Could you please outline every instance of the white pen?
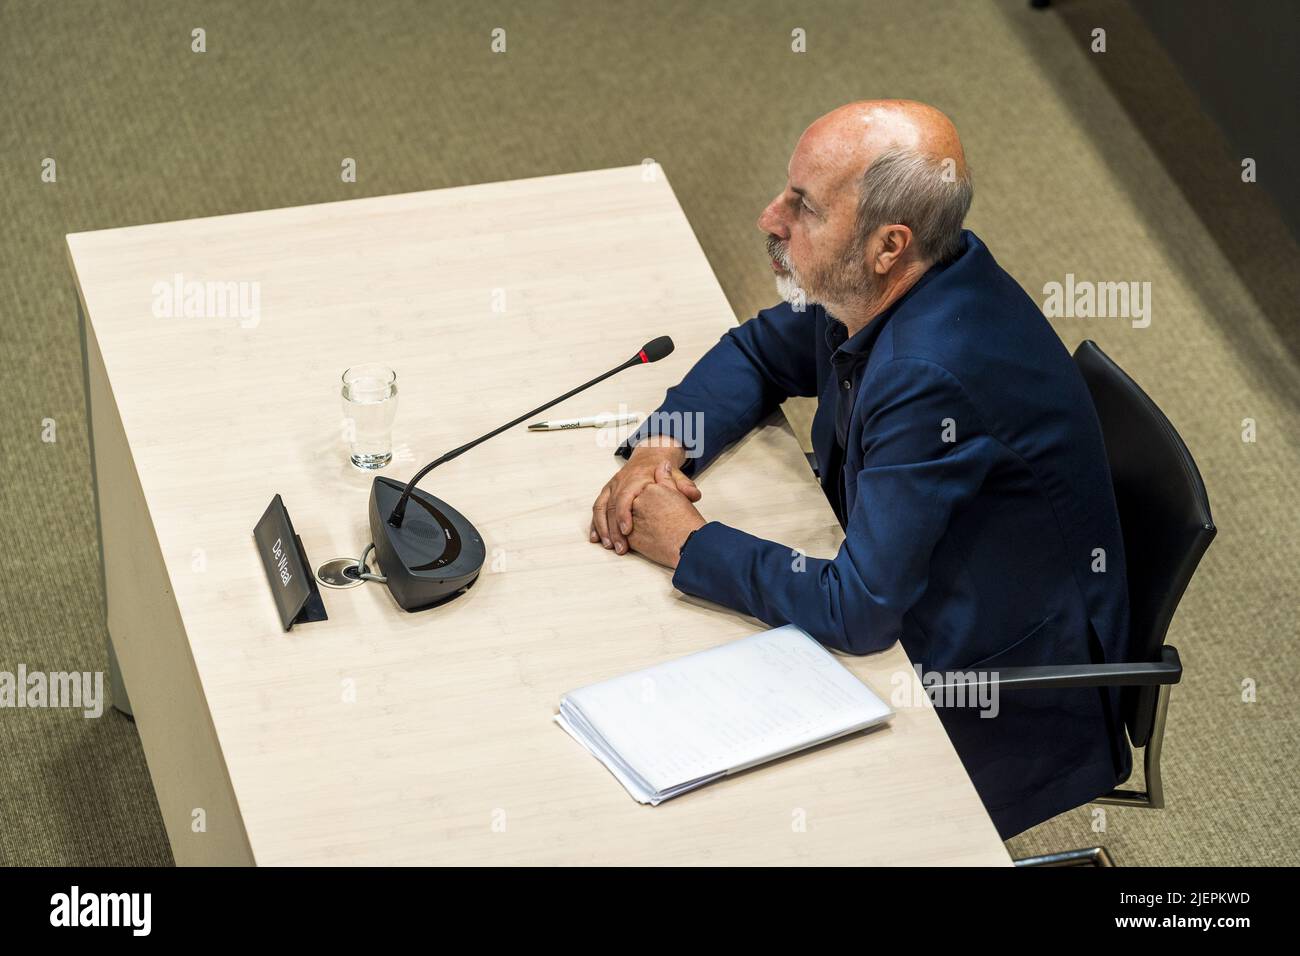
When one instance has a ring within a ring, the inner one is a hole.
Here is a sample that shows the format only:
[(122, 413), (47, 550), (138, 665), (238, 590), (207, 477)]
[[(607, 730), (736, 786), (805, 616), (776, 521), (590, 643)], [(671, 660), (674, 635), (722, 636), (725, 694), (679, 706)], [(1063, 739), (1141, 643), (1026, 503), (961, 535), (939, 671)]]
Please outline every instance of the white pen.
[(528, 430), (556, 430), (589, 427), (602, 428), (625, 424), (637, 421), (639, 416), (635, 414), (621, 414), (605, 413), (584, 418), (547, 420), (535, 422), (528, 425)]

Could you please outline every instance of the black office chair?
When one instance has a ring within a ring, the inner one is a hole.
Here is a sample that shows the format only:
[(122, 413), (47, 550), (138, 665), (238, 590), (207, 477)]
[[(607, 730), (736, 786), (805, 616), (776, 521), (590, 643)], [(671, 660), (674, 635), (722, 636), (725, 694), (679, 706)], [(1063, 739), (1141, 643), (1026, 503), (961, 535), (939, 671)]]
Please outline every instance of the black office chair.
[[(1130, 602), (1132, 662), (1001, 669), (999, 674), (974, 683), (997, 684), (1000, 690), (1078, 687), (1121, 687), (1121, 712), (1133, 748), (1144, 748), (1146, 791), (1116, 789), (1094, 803), (1161, 809), (1164, 805), (1160, 760), (1170, 688), (1181, 680), (1182, 668), (1177, 649), (1164, 643), (1168, 627), (1185, 589), (1216, 532), (1204, 483), (1188, 450), (1171, 423), (1139, 386), (1092, 341), (1084, 341), (1073, 354), (1092, 396), (1101, 425), (1124, 541)], [(1016, 860), (1018, 866), (1114, 865), (1103, 846)]]

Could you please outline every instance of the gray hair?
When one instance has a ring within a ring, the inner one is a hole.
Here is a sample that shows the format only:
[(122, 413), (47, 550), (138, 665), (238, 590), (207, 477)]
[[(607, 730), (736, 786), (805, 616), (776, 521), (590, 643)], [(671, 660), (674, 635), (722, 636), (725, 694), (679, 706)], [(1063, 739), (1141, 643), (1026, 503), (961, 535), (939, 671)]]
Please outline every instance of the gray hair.
[(930, 157), (909, 148), (896, 147), (885, 151), (868, 168), (859, 185), (859, 200), (855, 227), (859, 245), (863, 247), (873, 231), (883, 225), (898, 223), (910, 227), (919, 256), (928, 262), (946, 262), (960, 253), (963, 222), (971, 204), (973, 187), (968, 167), (958, 168), (955, 159)]

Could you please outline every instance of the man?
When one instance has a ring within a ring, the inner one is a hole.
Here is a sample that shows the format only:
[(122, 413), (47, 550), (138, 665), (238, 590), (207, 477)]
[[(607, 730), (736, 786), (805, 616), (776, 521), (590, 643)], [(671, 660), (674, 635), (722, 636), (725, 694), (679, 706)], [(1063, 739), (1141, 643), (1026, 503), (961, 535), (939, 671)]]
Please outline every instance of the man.
[[(729, 332), (701, 359), (622, 449), (626, 462), (594, 504), (591, 539), (622, 555), (634, 550), (675, 570), (674, 587), (755, 616), (773, 626), (792, 622), (829, 647), (855, 655), (881, 650), (901, 640), (912, 661), (927, 671), (994, 670), (998, 667), (1126, 660), (1129, 611), (1122, 540), (1099, 425), (1089, 393), (1071, 358), (1035, 304), (962, 224), (973, 194), (961, 144), (949, 118), (923, 103), (885, 100), (848, 104), (815, 121), (801, 136), (788, 166), (788, 183), (759, 217), (783, 302)], [(1003, 838), (1110, 791), (1132, 769), (1114, 690), (1007, 691), (991, 720), (973, 709), (940, 708), (940, 717)], [(703, 518), (692, 475), (794, 395), (819, 397), (811, 435), (823, 488), (846, 534), (837, 557), (794, 562), (792, 548)], [(703, 431), (687, 436), (679, 425), (697, 412)]]

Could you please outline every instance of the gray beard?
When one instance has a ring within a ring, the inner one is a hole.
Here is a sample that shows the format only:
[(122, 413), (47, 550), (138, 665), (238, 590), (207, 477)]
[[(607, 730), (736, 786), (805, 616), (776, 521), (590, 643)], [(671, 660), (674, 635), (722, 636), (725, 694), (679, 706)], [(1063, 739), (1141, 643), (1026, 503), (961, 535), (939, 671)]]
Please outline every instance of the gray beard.
[(809, 305), (820, 305), (828, 316), (843, 325), (846, 324), (835, 314), (844, 311), (842, 305), (825, 299), (812, 296), (797, 282), (793, 273), (775, 276), (776, 291), (782, 300), (794, 306), (796, 311), (802, 311)]
[[(783, 255), (778, 257), (779, 245), (770, 239), (767, 245), (768, 254), (786, 267), (787, 273), (775, 275), (776, 290), (779, 296), (794, 307), (796, 311), (802, 311), (809, 305), (819, 305), (833, 318), (845, 325), (835, 314), (851, 311), (844, 301), (832, 301), (828, 295), (810, 292), (790, 266), (788, 258)], [(868, 299), (872, 292), (872, 277), (846, 257), (825, 274), (817, 276), (818, 284), (825, 288), (832, 288), (844, 293), (848, 301)], [(859, 288), (862, 284), (868, 288)]]
[(806, 300), (806, 295), (800, 287), (792, 274), (779, 274), (774, 277), (778, 295), (785, 301), (796, 306), (802, 298)]

